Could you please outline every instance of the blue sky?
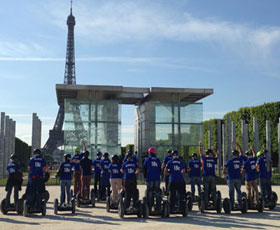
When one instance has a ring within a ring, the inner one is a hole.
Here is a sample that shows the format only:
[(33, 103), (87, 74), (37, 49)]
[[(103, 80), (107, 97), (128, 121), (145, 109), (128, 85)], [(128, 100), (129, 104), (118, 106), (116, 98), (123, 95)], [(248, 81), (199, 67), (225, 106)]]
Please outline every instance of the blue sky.
[[(246, 106), (260, 105), (266, 102), (279, 101), (280, 69), (280, 1), (274, 0), (227, 0), (133, 0), (73, 0), (73, 13), (76, 18), (75, 35), (76, 67), (77, 84), (115, 85), (149, 87), (154, 86), (196, 88), (214, 88), (214, 95), (202, 100), (204, 104), (204, 119), (223, 117), (225, 113)], [(63, 82), (65, 62), (67, 30), (66, 21), (69, 11), (69, 0), (30, 0), (26, 1), (18, 0), (8, 1), (0, 0), (0, 110), (5, 112), (17, 121), (17, 136), (30, 143), (31, 137), (31, 113), (37, 112), (43, 123), (42, 145), (44, 144), (53, 125), (58, 111), (58, 106), (56, 101), (55, 84)], [(123, 116), (122, 144), (133, 143), (133, 106), (124, 106), (122, 110)]]

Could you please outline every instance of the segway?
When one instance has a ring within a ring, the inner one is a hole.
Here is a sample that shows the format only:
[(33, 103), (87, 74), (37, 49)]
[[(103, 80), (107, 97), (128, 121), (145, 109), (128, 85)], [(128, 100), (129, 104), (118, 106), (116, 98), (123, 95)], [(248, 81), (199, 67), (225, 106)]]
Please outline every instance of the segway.
[[(138, 218), (141, 218), (142, 216), (142, 203), (139, 199), (139, 198), (137, 199), (136, 206), (135, 208), (130, 205), (127, 209), (125, 206), (124, 201), (124, 196), (121, 196), (118, 203), (118, 213), (120, 218), (124, 218), (125, 215), (137, 215)], [(139, 196), (139, 191), (137, 188), (138, 198)]]
[(242, 192), (242, 197), (245, 197), (247, 199), (248, 203), (248, 210), (256, 210), (261, 213), (263, 212), (264, 208), (264, 202), (263, 202), (261, 197), (259, 197), (259, 200), (257, 204), (253, 204), (252, 201), (248, 200), (247, 195), (245, 192)]
[(176, 200), (173, 209), (171, 209), (171, 192), (169, 192), (168, 199), (168, 211), (169, 215), (172, 214), (182, 214), (183, 217), (187, 217), (188, 215), (188, 211), (189, 209), (188, 204), (186, 199), (186, 195), (185, 194), (182, 200), (180, 200), (180, 197), (177, 191), (176, 194)]
[(241, 207), (239, 205), (236, 201), (234, 204), (234, 206), (233, 207), (229, 198), (225, 198), (223, 202), (223, 207), (224, 211), (226, 214), (230, 214), (233, 211), (239, 211), (244, 214), (247, 213), (248, 209), (248, 201), (246, 197), (247, 196), (242, 196)]
[(85, 206), (90, 205), (93, 207), (95, 207), (95, 194), (94, 189), (91, 189), (90, 195), (90, 199), (85, 199), (81, 196), (80, 192), (78, 192), (76, 200), (77, 204), (77, 207)]
[(157, 207), (156, 202), (156, 195), (154, 191), (153, 194), (153, 201), (152, 206), (153, 207), (149, 208), (147, 194), (147, 190), (145, 191), (145, 195), (143, 198), (142, 208), (143, 214), (143, 218), (146, 219), (150, 216), (160, 216), (164, 218), (170, 217), (169, 216), (170, 213), (169, 208), (170, 210), (169, 205), (167, 200), (163, 200), (162, 197), (162, 190), (160, 190), (160, 202), (159, 207)]
[[(30, 205), (27, 200), (24, 200), (23, 205), (23, 216), (27, 217), (29, 214), (34, 213), (41, 213), (43, 217), (44, 216), (46, 215), (46, 202), (43, 198), (42, 200), (36, 200), (35, 203)], [(40, 203), (39, 207), (37, 207), (38, 202)]]
[(75, 206), (75, 199), (72, 199), (69, 205), (67, 205), (59, 204), (58, 199), (55, 199), (54, 202), (54, 214), (57, 215), (58, 213), (58, 211), (63, 212), (69, 212), (69, 211), (73, 213), (71, 214), (75, 214), (76, 207)]
[[(267, 198), (269, 197), (267, 195), (263, 201), (264, 205), (264, 208), (268, 208), (270, 210), (276, 209), (275, 208), (277, 204), (277, 201), (278, 197), (276, 193), (274, 192), (272, 192), (271, 197), (271, 199)], [(260, 192), (259, 193), (259, 198), (262, 198), (262, 196)], [(253, 199), (255, 195), (253, 191), (252, 199)]]
[(220, 191), (216, 191), (216, 203), (214, 203), (213, 197), (210, 195), (208, 195), (208, 204), (205, 203), (205, 195), (206, 195), (204, 191), (202, 191), (201, 194), (200, 198), (198, 202), (198, 206), (201, 213), (204, 213), (206, 209), (207, 210), (214, 210), (218, 213), (221, 213), (222, 207), (222, 198), (221, 193)]
[(7, 212), (15, 212), (20, 215), (22, 215), (23, 211), (23, 200), (21, 199), (20, 198), (16, 204), (12, 203), (8, 206), (7, 207), (6, 199), (3, 199), (1, 203), (1, 210), (2, 214), (6, 215), (7, 214), (9, 213)]

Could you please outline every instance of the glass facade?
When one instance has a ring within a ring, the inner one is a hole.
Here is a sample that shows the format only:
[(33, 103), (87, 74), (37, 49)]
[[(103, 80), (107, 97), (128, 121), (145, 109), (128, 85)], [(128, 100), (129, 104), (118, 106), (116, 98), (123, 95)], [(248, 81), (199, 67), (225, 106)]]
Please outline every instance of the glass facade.
[[(203, 139), (203, 107), (202, 103), (172, 102), (149, 101), (143, 104), (138, 109), (138, 116), (136, 120), (138, 127), (137, 133), (136, 133), (139, 144), (137, 144), (139, 151), (144, 152), (150, 147), (152, 146), (156, 148), (159, 156), (162, 158), (166, 153), (166, 149), (178, 150), (183, 155), (190, 146), (197, 146), (199, 141)], [(148, 122), (148, 126), (144, 124)]]
[(107, 152), (111, 154), (120, 154), (121, 148), (121, 135), (120, 131), (121, 123), (121, 107), (117, 100), (87, 100), (69, 99), (65, 99), (64, 138), (64, 149), (65, 153), (73, 154), (75, 146), (81, 146), (81, 141), (84, 140), (87, 148), (90, 152), (93, 159), (98, 151)]

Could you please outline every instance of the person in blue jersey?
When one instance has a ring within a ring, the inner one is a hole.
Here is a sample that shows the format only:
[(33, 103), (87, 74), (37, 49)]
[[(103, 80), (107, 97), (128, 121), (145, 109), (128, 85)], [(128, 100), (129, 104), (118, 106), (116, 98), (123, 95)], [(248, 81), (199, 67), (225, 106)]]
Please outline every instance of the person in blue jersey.
[(85, 151), (82, 159), (80, 162), (81, 178), (81, 195), (83, 199), (88, 200), (89, 200), (90, 189), (90, 185), (92, 172), (93, 164), (92, 166), (92, 161), (93, 160), (89, 159), (89, 151)]
[(237, 150), (233, 150), (231, 156), (232, 154), (231, 159), (228, 160), (224, 166), (223, 172), (225, 177), (226, 173), (227, 175), (227, 182), (229, 189), (229, 195), (232, 207), (233, 209), (234, 205), (234, 199), (235, 189), (237, 193), (237, 198), (239, 207), (237, 208), (241, 208), (242, 207), (242, 203), (241, 184), (241, 176), (242, 164), (242, 160), (239, 156), (239, 152)]
[[(172, 155), (172, 151), (168, 149), (167, 151), (167, 155), (164, 157), (161, 168), (162, 170), (163, 172), (168, 162), (169, 161), (173, 159)], [(168, 193), (169, 189), (169, 174), (164, 174), (165, 185), (166, 193)]]
[[(138, 159), (136, 154), (133, 154), (132, 159), (134, 162), (138, 164)], [(127, 156), (123, 159), (123, 163), (127, 161), (127, 159), (128, 161)], [(130, 149), (129, 151), (131, 151)]]
[(132, 197), (133, 203), (133, 208), (137, 208), (138, 195), (137, 192), (137, 184), (136, 175), (140, 170), (137, 163), (133, 160), (133, 152), (131, 151), (129, 151), (127, 155), (127, 161), (122, 164), (121, 173), (122, 171), (124, 182), (125, 195), (124, 204), (126, 209), (129, 208), (131, 200)]
[(269, 189), (268, 190), (272, 192), (271, 178), (272, 176), (272, 160), (267, 149), (264, 149), (264, 145), (263, 148), (264, 158), (265, 156), (267, 161), (267, 165), (268, 179), (269, 179), (268, 182)]
[(198, 192), (199, 197), (201, 193), (201, 162), (198, 158), (197, 152), (192, 154), (192, 159), (189, 163), (189, 165), (188, 170), (190, 179), (191, 187), (192, 197), (194, 201), (195, 195), (195, 185), (197, 186)]
[(40, 149), (35, 149), (33, 152), (33, 156), (30, 160), (28, 164), (29, 182), (29, 183), (27, 191), (27, 202), (29, 206), (34, 206), (36, 203), (36, 209), (40, 209), (42, 197), (42, 195), (45, 191), (44, 173), (49, 173), (49, 170), (47, 165), (45, 161), (42, 156), (41, 151)]
[(257, 161), (256, 168), (259, 173), (259, 182), (261, 193), (262, 198), (264, 201), (266, 197), (270, 201), (271, 199), (271, 192), (272, 194), (270, 183), (270, 178), (269, 171), (267, 167), (267, 159), (264, 155), (264, 153), (263, 151), (259, 151), (257, 154), (258, 159)]
[[(258, 185), (257, 180), (257, 175), (256, 166), (257, 160), (255, 152), (251, 150), (249, 150), (245, 152), (245, 155), (247, 159), (244, 163), (243, 167), (243, 171), (245, 174), (245, 183), (247, 196), (249, 204), (251, 204), (253, 207), (257, 205), (259, 201)], [(252, 188), (253, 190), (255, 195), (254, 198), (254, 202), (252, 199)]]
[(173, 155), (173, 159), (169, 161), (168, 162), (165, 168), (165, 174), (169, 174), (169, 180), (170, 200), (170, 207), (171, 213), (173, 212), (176, 202), (176, 194), (178, 193), (179, 195), (180, 203), (184, 200), (186, 193), (184, 176), (183, 176), (186, 170), (186, 164), (179, 158), (179, 154), (178, 151), (174, 150), (172, 154)]
[(161, 163), (160, 159), (156, 157), (156, 149), (154, 148), (149, 148), (148, 151), (149, 157), (146, 158), (143, 165), (143, 171), (146, 178), (147, 189), (147, 193), (148, 205), (150, 209), (152, 208), (153, 200), (153, 193), (155, 193), (156, 199), (156, 211), (160, 210), (161, 202), (160, 178), (161, 170)]
[(100, 183), (101, 187), (101, 198), (104, 199), (108, 196), (110, 195), (110, 179), (109, 166), (111, 163), (110, 159), (109, 158), (109, 153), (105, 152), (103, 157), (105, 158), (101, 161), (100, 167), (101, 171)]
[[(208, 204), (208, 199), (210, 192), (212, 195), (214, 206), (215, 206), (217, 202), (216, 197), (216, 185), (215, 170), (215, 166), (217, 163), (218, 154), (216, 151), (215, 147), (212, 147), (212, 149), (208, 149), (205, 154), (206, 155), (202, 155), (202, 143), (200, 140), (199, 145), (199, 152), (201, 157), (203, 169), (202, 176), (203, 174), (203, 187), (205, 194), (204, 198), (205, 200), (206, 208)], [(214, 157), (214, 153), (215, 151), (215, 155)], [(212, 189), (211, 190), (211, 191), (208, 190)]]
[(21, 191), (22, 179), (22, 173), (20, 169), (20, 165), (17, 163), (15, 154), (12, 154), (10, 157), (10, 161), (7, 166), (8, 178), (6, 185), (5, 191), (7, 192), (6, 197), (6, 207), (9, 207), (10, 205), (10, 198), (13, 188), (14, 190), (14, 204), (16, 205), (18, 201), (18, 196), (20, 189)]
[[(97, 195), (100, 196), (101, 187), (100, 186), (100, 182), (101, 166), (102, 156), (102, 152), (98, 152), (97, 154), (97, 158), (93, 161), (94, 179), (94, 189), (96, 197)], [(97, 194), (97, 190), (98, 192), (99, 190), (99, 194)], [(97, 189), (98, 187), (98, 190)]]
[(74, 169), (74, 193), (75, 197), (78, 193), (81, 193), (81, 176), (80, 165), (79, 165), (82, 158), (83, 158), (83, 154), (79, 152), (81, 151), (80, 147), (76, 147), (75, 149), (75, 153), (73, 157), (72, 158), (73, 165)]
[(110, 182), (112, 189), (112, 202), (113, 204), (117, 204), (119, 199), (122, 187), (122, 177), (121, 168), (122, 166), (120, 162), (119, 163), (119, 159), (118, 155), (114, 155), (112, 158), (112, 163), (109, 164)]
[[(57, 174), (60, 178), (60, 189), (61, 187), (60, 193), (60, 205), (70, 207), (71, 195), (70, 191), (72, 178), (72, 169), (73, 165), (71, 162), (71, 155), (69, 154), (65, 154), (64, 157), (64, 162), (60, 164)], [(67, 197), (67, 201), (65, 204), (65, 192), (66, 190)]]

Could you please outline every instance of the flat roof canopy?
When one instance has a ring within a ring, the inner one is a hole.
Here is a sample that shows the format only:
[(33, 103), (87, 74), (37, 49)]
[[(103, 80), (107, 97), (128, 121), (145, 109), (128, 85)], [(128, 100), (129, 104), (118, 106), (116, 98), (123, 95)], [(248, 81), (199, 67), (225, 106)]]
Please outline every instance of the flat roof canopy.
[(191, 88), (172, 88), (160, 87), (142, 88), (130, 87), (116, 86), (94, 85), (78, 85), (60, 84), (56, 84), (57, 101), (59, 105), (64, 105), (64, 99), (105, 99), (112, 99), (119, 100), (121, 104), (130, 104), (139, 105), (146, 101), (183, 101), (192, 103), (197, 101), (214, 93), (213, 89)]

